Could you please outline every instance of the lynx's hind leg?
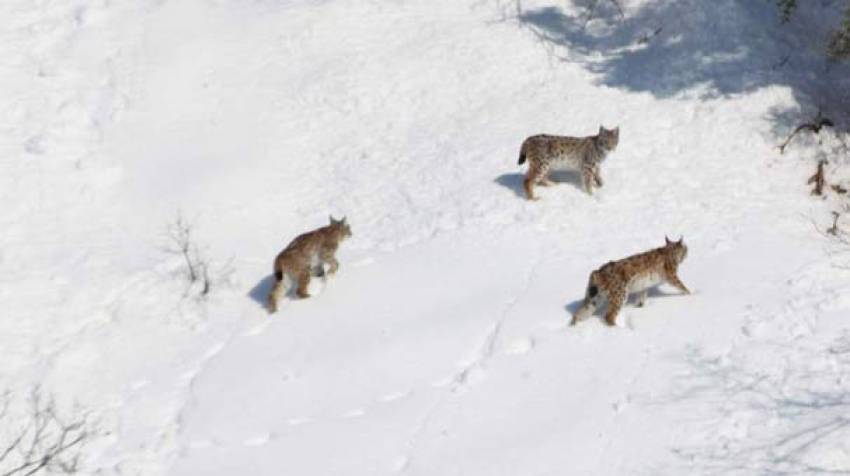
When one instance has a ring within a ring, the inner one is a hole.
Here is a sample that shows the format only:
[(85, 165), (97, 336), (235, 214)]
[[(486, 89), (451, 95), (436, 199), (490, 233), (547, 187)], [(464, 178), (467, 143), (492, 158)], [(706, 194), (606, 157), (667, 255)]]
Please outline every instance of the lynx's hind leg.
[(649, 291), (650, 290), (646, 289), (639, 293), (638, 296), (636, 306), (639, 307), (643, 307), (645, 304)]
[(550, 171), (547, 167), (543, 167), (538, 175), (538, 184), (542, 186), (546, 187), (550, 186), (554, 184), (550, 177)]
[(534, 194), (534, 185), (541, 180), (540, 179), (546, 177), (544, 172), (535, 162), (531, 161), (523, 184), (528, 200), (536, 200), (538, 199)]
[(275, 271), (275, 281), (271, 290), (268, 296), (268, 307), (269, 313), (275, 313), (278, 309), (278, 303), (285, 291), (284, 273), (280, 271)]
[(300, 298), (306, 298), (310, 297), (308, 290), (311, 277), (311, 271), (310, 267), (306, 267), (302, 272), (298, 274), (297, 283), (296, 295)]
[(582, 179), (582, 183), (584, 191), (590, 195), (594, 194), (593, 193), (593, 187), (595, 183), (595, 177), (592, 169), (584, 168), (581, 172)]
[(609, 296), (607, 313), (605, 317), (606, 323), (610, 326), (615, 326), (617, 316), (625, 301), (627, 296), (625, 287), (621, 286), (612, 291)]
[(574, 325), (592, 315), (598, 307), (602, 298), (599, 287), (591, 282), (589, 283), (583, 303), (573, 316), (571, 325)]
[(535, 198), (533, 189), (534, 185), (534, 179), (529, 174), (524, 180), (524, 189), (528, 200), (537, 200), (537, 196)]

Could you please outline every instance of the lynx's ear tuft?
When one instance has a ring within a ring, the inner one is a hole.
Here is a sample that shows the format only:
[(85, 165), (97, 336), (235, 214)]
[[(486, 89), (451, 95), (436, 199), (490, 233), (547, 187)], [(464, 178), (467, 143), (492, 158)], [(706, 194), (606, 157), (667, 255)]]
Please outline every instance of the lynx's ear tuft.
[(669, 245), (668, 246), (673, 243), (665, 234), (665, 245)]

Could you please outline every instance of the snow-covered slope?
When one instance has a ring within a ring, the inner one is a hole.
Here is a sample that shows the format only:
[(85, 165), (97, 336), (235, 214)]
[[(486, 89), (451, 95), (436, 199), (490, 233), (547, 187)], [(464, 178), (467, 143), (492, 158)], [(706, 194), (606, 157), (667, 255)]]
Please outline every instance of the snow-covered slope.
[[(272, 474), (542, 475), (547, 474), (689, 474), (850, 471), (848, 290), (850, 278), (811, 221), (828, 227), (831, 202), (810, 199), (804, 183), (819, 156), (843, 150), (836, 136), (802, 137), (780, 156), (775, 147), (790, 127), (820, 106), (839, 120), (847, 67), (824, 68), (815, 31), (836, 5), (826, 1), (782, 27), (771, 2), (624, 1), (624, 20), (604, 1), (585, 27), (583, 7), (564, 2), (225, 0), (66, 2), (13, 0), (0, 5), (2, 133), (0, 164), (0, 385), (19, 397), (38, 384), (68, 409), (73, 402), (93, 412), (100, 432), (85, 449), (85, 474), (201, 475)], [(694, 294), (683, 297), (664, 287), (642, 308), (626, 307), (614, 329), (596, 319), (568, 328), (591, 270), (612, 259), (661, 245), (665, 236), (683, 236), (691, 251), (680, 272)], [(521, 140), (532, 133), (593, 134), (600, 124), (621, 126), (621, 145), (602, 167), (607, 186), (589, 198), (569, 175), (534, 202), (523, 199), (517, 155)], [(341, 272), (326, 284), (316, 280), (313, 299), (287, 303), (271, 318), (263, 308), (273, 256), (296, 234), (325, 224), (330, 213), (349, 217), (355, 235), (340, 248)], [(211, 295), (199, 300), (185, 285), (181, 257), (164, 253), (166, 227), (180, 214), (188, 218), (214, 279)], [(15, 431), (0, 429), (0, 444)]]

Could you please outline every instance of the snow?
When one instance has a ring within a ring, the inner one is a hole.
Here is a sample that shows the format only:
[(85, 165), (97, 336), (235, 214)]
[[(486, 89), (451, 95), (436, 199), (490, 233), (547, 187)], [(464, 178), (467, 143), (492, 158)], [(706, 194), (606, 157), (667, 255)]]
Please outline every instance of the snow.
[[(605, 1), (584, 28), (582, 5), (541, 0), (514, 2), (441, 0), (424, 2), (164, 0), (6, 1), (0, 8), (0, 152), (0, 388), (13, 391), (13, 417), (25, 420), (21, 397), (38, 384), (68, 410), (77, 405), (93, 412), (100, 432), (85, 449), (83, 475), (349, 474), (459, 475), (805, 473), (850, 471), (848, 410), (850, 278), (843, 249), (821, 235), (844, 198), (813, 199), (804, 184), (818, 158), (831, 157), (830, 172), (845, 175), (846, 148), (834, 132), (798, 137), (781, 156), (775, 146), (817, 107), (846, 127), (847, 66), (826, 64), (819, 49), (837, 2), (821, 2), (781, 26), (771, 2), (624, 1), (624, 19)], [(683, 237), (690, 251), (679, 271), (692, 296), (662, 285), (641, 308), (625, 306), (614, 329), (595, 317), (570, 328), (591, 271), (605, 262), (662, 245), (664, 236)], [(601, 125), (621, 128), (620, 146), (601, 167), (606, 186), (589, 198), (569, 173), (555, 187), (539, 188), (540, 202), (525, 201), (517, 155), (522, 138), (535, 133), (590, 135)], [(275, 254), (295, 235), (326, 224), (328, 214), (348, 216), (354, 236), (341, 247), (339, 275), (313, 284), (314, 299), (285, 302), (273, 317), (263, 307)], [(214, 279), (212, 293), (203, 299), (185, 285), (181, 258), (164, 252), (165, 229), (180, 214), (188, 219)], [(0, 428), (0, 447), (17, 427)]]

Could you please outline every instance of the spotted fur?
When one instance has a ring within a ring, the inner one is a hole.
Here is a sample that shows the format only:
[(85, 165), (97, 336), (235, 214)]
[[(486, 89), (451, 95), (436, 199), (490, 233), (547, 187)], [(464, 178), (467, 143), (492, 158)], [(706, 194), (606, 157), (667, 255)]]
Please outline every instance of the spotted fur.
[(601, 187), (603, 183), (600, 174), (600, 164), (610, 152), (617, 148), (619, 137), (619, 127), (610, 130), (600, 126), (598, 134), (594, 136), (578, 137), (547, 135), (537, 135), (529, 137), (522, 143), (518, 164), (522, 164), (527, 160), (529, 165), (524, 184), (524, 189), (529, 200), (536, 200), (533, 189), (535, 184), (547, 186), (551, 184), (548, 175), (553, 170), (574, 170), (580, 172), (584, 190), (592, 195), (594, 186)]
[(617, 315), (631, 293), (638, 293), (638, 306), (643, 306), (649, 290), (654, 287), (666, 282), (687, 294), (691, 293), (679, 278), (677, 272), (679, 264), (686, 258), (688, 250), (682, 239), (674, 242), (665, 237), (665, 246), (619, 260), (609, 262), (591, 273), (583, 304), (573, 317), (573, 325), (593, 314), (605, 298), (609, 302), (605, 319), (608, 325), (615, 325)]
[(268, 297), (269, 312), (274, 313), (277, 309), (277, 304), (284, 291), (284, 279), (287, 275), (296, 285), (296, 295), (300, 298), (309, 298), (308, 287), (312, 276), (324, 276), (324, 264), (329, 265), (328, 274), (332, 275), (336, 273), (339, 267), (335, 254), (341, 242), (352, 235), (350, 227), (345, 218), (337, 220), (330, 216), (330, 225), (299, 235), (282, 251), (275, 258), (273, 266), (275, 284)]

